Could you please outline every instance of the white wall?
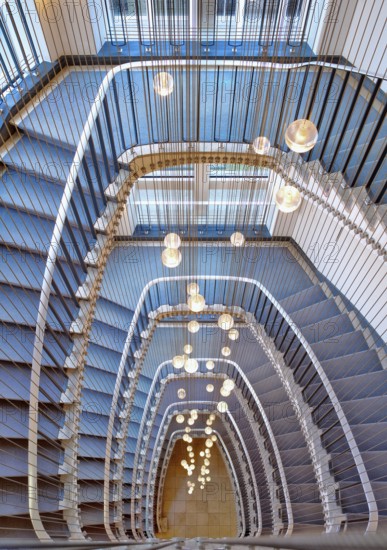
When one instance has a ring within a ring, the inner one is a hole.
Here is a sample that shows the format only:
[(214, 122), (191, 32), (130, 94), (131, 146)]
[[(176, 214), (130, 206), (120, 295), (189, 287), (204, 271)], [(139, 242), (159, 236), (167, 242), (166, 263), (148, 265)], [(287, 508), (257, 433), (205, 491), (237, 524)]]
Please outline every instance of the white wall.
[(101, 12), (97, 7), (98, 3), (90, 11), (87, 0), (79, 0), (75, 2), (64, 2), (61, 0), (35, 0), (36, 8), (43, 31), (51, 60), (55, 60), (62, 55), (89, 55), (96, 54), (100, 46), (100, 42), (97, 32), (95, 41), (93, 27), (99, 22), (103, 25), (103, 17), (97, 14)]
[(361, 239), (324, 209), (315, 203), (303, 199), (301, 208), (293, 214), (279, 214), (273, 232), (273, 236), (291, 236), (318, 270), (345, 295), (362, 314), (379, 335), (386, 339), (387, 331), (387, 320), (385, 314), (384, 306), (387, 302), (387, 288), (385, 283), (387, 279), (387, 264), (383, 261), (383, 257), (379, 255), (366, 243), (365, 239)]

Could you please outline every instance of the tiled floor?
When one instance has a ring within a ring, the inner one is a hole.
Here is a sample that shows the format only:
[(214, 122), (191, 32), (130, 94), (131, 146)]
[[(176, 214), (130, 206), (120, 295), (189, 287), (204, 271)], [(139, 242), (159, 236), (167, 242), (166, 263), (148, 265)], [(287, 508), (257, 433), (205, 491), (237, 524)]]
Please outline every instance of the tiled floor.
[[(199, 452), (204, 449), (204, 439), (198, 438), (193, 441), (192, 445), (195, 456), (195, 466), (194, 475), (188, 477), (186, 471), (180, 464), (183, 459), (189, 460), (186, 448), (187, 444), (182, 441), (177, 441), (168, 469), (164, 488), (162, 517), (167, 518), (168, 526), (167, 530), (159, 535), (163, 538), (176, 537), (192, 538), (197, 537), (236, 537), (236, 521), (235, 498), (229, 476), (221, 454), (216, 444), (211, 448), (210, 471), (211, 480), (206, 486), (204, 490), (199, 489), (200, 484), (197, 479), (203, 459), (199, 457)], [(188, 480), (195, 482), (195, 489), (192, 495), (188, 495), (187, 484)]]

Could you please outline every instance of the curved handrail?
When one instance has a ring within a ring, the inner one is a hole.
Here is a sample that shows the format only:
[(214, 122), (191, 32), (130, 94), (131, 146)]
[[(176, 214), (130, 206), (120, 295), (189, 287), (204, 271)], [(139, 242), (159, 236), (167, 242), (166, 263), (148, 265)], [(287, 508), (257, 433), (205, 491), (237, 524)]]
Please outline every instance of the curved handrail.
[[(166, 420), (170, 414), (170, 409), (183, 405), (186, 403), (190, 406), (194, 404), (203, 405), (207, 406), (210, 405), (214, 408), (213, 406), (215, 402), (210, 400), (206, 401), (195, 401), (185, 402), (183, 401), (172, 403), (167, 407), (164, 413), (160, 426), (166, 426)], [(254, 475), (254, 472), (249, 454), (245, 445), (244, 440), (240, 432), (236, 422), (231, 413), (228, 411), (227, 415), (230, 419), (233, 426), (240, 442), (242, 446), (244, 454), (248, 463), (250, 472), (250, 477)], [(152, 457), (150, 463), (150, 472), (152, 472), (154, 468), (155, 457), (157, 452), (161, 435), (161, 429), (159, 429), (156, 441), (153, 450)], [(147, 487), (146, 502), (146, 509), (149, 509), (150, 495), (151, 494), (150, 489), (151, 484), (149, 483)], [(216, 412), (217, 416), (220, 415)]]
[[(36, 412), (38, 409), (41, 366), (43, 347), (50, 295), (60, 244), (76, 182), (95, 124), (108, 92), (109, 86), (116, 75), (125, 70), (146, 67), (159, 67), (161, 62), (148, 60), (124, 63), (109, 70), (103, 80), (98, 90), (82, 132), (66, 182), (56, 218), (53, 232), (50, 242), (39, 301), (32, 358), (29, 399), (28, 450), (28, 502), (31, 521), (39, 539), (44, 540), (51, 540), (41, 521), (37, 499), (38, 490), (37, 481), (37, 443), (38, 421)], [(234, 67), (249, 68), (282, 68), (295, 69), (310, 66), (317, 66), (330, 67), (351, 72), (354, 68), (339, 64), (326, 63), (319, 61), (292, 63), (277, 63), (235, 60), (224, 60), (220, 61), (194, 60), (180, 60), (179, 67), (230, 65)], [(176, 66), (176, 60), (163, 60), (163, 66)], [(116, 540), (109, 527), (109, 536)], [(360, 69), (356, 69), (357, 73), (362, 73)]]
[[(258, 511), (258, 532), (260, 533), (262, 526), (262, 515), (260, 505), (260, 501), (258, 488), (254, 477), (252, 477), (253, 489), (254, 489), (255, 499), (257, 503)], [(249, 462), (249, 467), (252, 472), (253, 470), (252, 464), (250, 460), (249, 455), (246, 455), (246, 458)], [(135, 460), (135, 464), (134, 468), (136, 467), (136, 459), (139, 454), (136, 448)], [(157, 400), (158, 405), (157, 408), (160, 406), (161, 396)], [(139, 431), (139, 440), (141, 440), (143, 432)], [(133, 494), (136, 487), (132, 486), (132, 500), (134, 495)], [(177, 406), (185, 401), (180, 401), (173, 404)], [(145, 407), (143, 417), (145, 417), (148, 411)], [(177, 377), (184, 377), (184, 374), (182, 374)], [(217, 377), (222, 376), (220, 372)], [(171, 378), (166, 381), (171, 382)], [(135, 473), (135, 468), (132, 472)], [(200, 360), (206, 360), (205, 358)], [(194, 377), (196, 375), (190, 375)], [(202, 403), (198, 401), (194, 402)]]
[[(205, 362), (209, 360), (220, 363), (224, 363), (232, 366), (241, 377), (253, 398), (256, 405), (259, 410), (268, 433), (280, 474), (281, 482), (284, 494), (285, 503), (288, 519), (288, 525), (286, 534), (289, 535), (293, 532), (294, 522), (293, 513), (287, 483), (286, 476), (282, 461), (276, 440), (266, 413), (259, 398), (256, 393), (239, 364), (229, 359), (221, 358), (223, 359), (208, 357), (206, 358), (196, 358), (200, 361)], [(145, 406), (139, 432), (139, 439), (142, 438), (147, 412), (150, 408), (150, 404), (158, 378), (163, 367), (167, 364), (172, 364), (172, 361), (165, 361), (159, 365), (155, 373)], [(185, 376), (183, 372), (179, 377)], [(135, 466), (136, 462), (137, 451), (136, 449)]]
[[(231, 472), (230, 476), (235, 487), (235, 491), (238, 495), (239, 502), (242, 502), (240, 484), (234, 466), (227, 448), (222, 437), (217, 430), (214, 429), (212, 433), (216, 434), (221, 445), (220, 451), (224, 454), (226, 459), (225, 461), (228, 468)], [(174, 439), (177, 439), (181, 433), (184, 433), (183, 430), (177, 430), (172, 433), (168, 443), (168, 445), (163, 462), (163, 470), (165, 467), (165, 457), (168, 455), (170, 448), (174, 442)], [(244, 509), (241, 505), (240, 511), (242, 518), (242, 522), (243, 530), (244, 532), (246, 527)], [(196, 428), (191, 430), (191, 433), (198, 432), (202, 433), (204, 430)], [(159, 512), (157, 512), (157, 517), (159, 516)], [(159, 490), (158, 494), (162, 493)], [(157, 505), (158, 508), (158, 502)]]
[(318, 359), (300, 330), (272, 294), (259, 282), (253, 279), (243, 277), (220, 275), (183, 275), (185, 276), (162, 277), (148, 282), (141, 294), (130, 325), (118, 369), (112, 402), (106, 441), (104, 492), (105, 522), (109, 522), (109, 512), (110, 468), (110, 457), (113, 434), (113, 427), (119, 393), (127, 357), (135, 328), (148, 292), (154, 286), (163, 282), (198, 280), (222, 280), (244, 282), (256, 286), (269, 300), (291, 328), (294, 334), (303, 347), (318, 374), (331, 401), (352, 454), (364, 491), (369, 513), (367, 531), (375, 530), (378, 523), (378, 510), (373, 490), (362, 457), (348, 421), (331, 383)]

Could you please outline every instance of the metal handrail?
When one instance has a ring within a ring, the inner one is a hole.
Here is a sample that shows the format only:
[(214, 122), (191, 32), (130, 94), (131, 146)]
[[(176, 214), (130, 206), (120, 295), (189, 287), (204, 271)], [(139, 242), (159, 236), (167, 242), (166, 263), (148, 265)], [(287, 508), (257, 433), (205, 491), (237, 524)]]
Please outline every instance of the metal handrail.
[[(248, 389), (253, 398), (255, 404), (258, 409), (268, 433), (269, 439), (272, 446), (277, 464), (283, 490), (288, 520), (288, 524), (286, 534), (289, 535), (292, 533), (294, 525), (293, 513), (289, 493), (286, 476), (278, 446), (268, 418), (259, 398), (240, 366), (234, 361), (224, 358), (223, 359), (208, 357), (206, 358), (198, 358), (199, 361), (204, 361), (212, 360), (218, 363), (224, 363), (232, 366), (239, 375)], [(167, 364), (171, 364), (171, 361), (165, 361), (158, 366), (148, 396), (144, 409), (144, 413), (142, 419), (139, 432), (139, 441), (141, 440), (145, 425), (153, 394), (162, 369)], [(134, 469), (136, 466), (137, 456), (139, 456), (139, 446), (137, 446), (135, 457)], [(184, 372), (183, 374), (178, 376), (184, 376)], [(254, 491), (257, 493), (257, 489)]]
[[(37, 445), (38, 423), (36, 412), (38, 410), (41, 366), (49, 302), (57, 259), (60, 247), (60, 243), (67, 221), (67, 217), (80, 169), (85, 159), (86, 151), (89, 146), (92, 132), (96, 126), (99, 114), (105, 103), (109, 87), (116, 75), (125, 70), (146, 67), (160, 67), (159, 61), (151, 61), (144, 62), (129, 62), (113, 68), (105, 76), (100, 86), (83, 129), (66, 182), (55, 223), (47, 256), (39, 302), (34, 341), (31, 369), (29, 400), (28, 449), (28, 504), (31, 521), (39, 540), (51, 540), (41, 520), (37, 499), (38, 491)], [(292, 69), (313, 66), (331, 67), (347, 71), (352, 69), (340, 64), (329, 64), (319, 61), (295, 63), (278, 63), (245, 61), (237, 60), (217, 62), (202, 60), (184, 60), (179, 60), (179, 67), (185, 67), (227, 65), (237, 66), (245, 69), (254, 68), (285, 68)], [(111, 540), (116, 540), (109, 526), (109, 519), (107, 514), (105, 520), (108, 535)], [(163, 60), (163, 67), (176, 66), (176, 60)], [(116, 406), (117, 393), (112, 399)]]
[[(143, 308), (148, 293), (151, 288), (161, 283), (194, 280), (210, 280), (244, 282), (255, 286), (262, 292), (292, 330), (295, 336), (303, 347), (307, 354), (311, 363), (317, 372), (333, 406), (350, 449), (362, 484), (369, 512), (367, 531), (376, 530), (378, 522), (378, 510), (373, 490), (358, 447), (350, 426), (332, 385), (314, 352), (302, 333), (279, 303), (263, 285), (257, 281), (249, 278), (231, 276), (191, 275), (185, 276), (163, 277), (149, 281), (142, 291), (139, 301), (136, 307), (124, 346), (120, 363), (117, 373), (116, 384), (114, 392), (118, 400), (118, 395), (130, 346), (136, 325)], [(113, 399), (109, 421), (109, 427), (107, 437), (105, 463), (104, 499), (106, 519), (109, 522), (109, 514), (110, 460), (111, 445), (113, 436), (112, 432), (117, 404), (117, 400)]]
[[(218, 431), (214, 429), (213, 432), (217, 436), (220, 443), (220, 450), (223, 455), (233, 483), (235, 492), (238, 497), (239, 502), (242, 503), (241, 491), (238, 478), (234, 466), (227, 448), (222, 437)], [(168, 443), (168, 446), (164, 456), (162, 471), (165, 471), (168, 465), (166, 459), (172, 452), (170, 448), (175, 444), (175, 442), (184, 431), (182, 430), (177, 430), (172, 433)], [(242, 528), (242, 532), (243, 534), (246, 528), (244, 509), (241, 505), (239, 512), (241, 516)], [(203, 433), (205, 429), (199, 429), (195, 428), (189, 433)], [(164, 487), (162, 486), (158, 493), (158, 496), (162, 497)], [(159, 516), (159, 499), (157, 505), (157, 519)], [(162, 473), (161, 477), (163, 477)]]

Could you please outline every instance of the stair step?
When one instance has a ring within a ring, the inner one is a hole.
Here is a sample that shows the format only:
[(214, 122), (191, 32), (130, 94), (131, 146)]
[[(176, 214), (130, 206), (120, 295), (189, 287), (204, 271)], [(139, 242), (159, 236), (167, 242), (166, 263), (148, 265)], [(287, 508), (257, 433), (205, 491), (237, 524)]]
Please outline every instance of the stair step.
[(293, 314), (293, 313), (328, 299), (325, 294), (319, 285), (315, 285), (308, 288), (290, 296), (280, 301), (280, 304), (289, 315)]
[(376, 351), (367, 349), (362, 351), (351, 353), (347, 355), (323, 361), (321, 363), (325, 372), (330, 380), (343, 379), (351, 376), (355, 376), (371, 372), (376, 372), (381, 370), (380, 362)]

